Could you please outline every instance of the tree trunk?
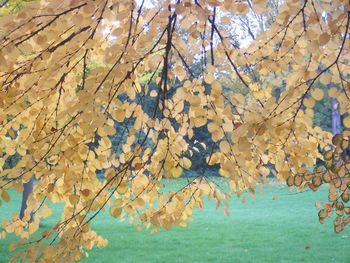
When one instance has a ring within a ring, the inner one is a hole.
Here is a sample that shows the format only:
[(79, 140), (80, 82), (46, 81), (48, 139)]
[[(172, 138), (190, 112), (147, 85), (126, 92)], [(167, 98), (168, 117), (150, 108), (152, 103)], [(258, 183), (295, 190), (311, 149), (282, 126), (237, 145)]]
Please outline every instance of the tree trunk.
[(336, 98), (332, 98), (332, 131), (333, 135), (335, 135), (341, 133), (341, 116), (339, 110), (339, 103)]
[[(32, 193), (34, 184), (34, 175), (28, 182), (23, 184), (23, 187), (22, 200), (20, 212), (20, 219), (23, 219), (25, 210), (27, 207), (27, 201), (30, 194)], [(31, 217), (33, 216), (32, 214)], [(32, 221), (32, 218), (31, 219)]]

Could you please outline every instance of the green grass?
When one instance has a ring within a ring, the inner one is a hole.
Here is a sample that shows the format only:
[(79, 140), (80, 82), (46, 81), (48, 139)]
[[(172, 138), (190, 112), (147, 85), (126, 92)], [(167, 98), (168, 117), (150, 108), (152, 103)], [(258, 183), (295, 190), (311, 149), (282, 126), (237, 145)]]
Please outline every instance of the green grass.
[[(222, 210), (215, 211), (215, 204), (211, 202), (206, 202), (204, 211), (195, 211), (194, 218), (187, 228), (175, 228), (169, 231), (162, 231), (158, 234), (151, 235), (147, 231), (139, 232), (131, 225), (126, 222), (120, 222), (105, 214), (100, 215), (94, 222), (94, 226), (97, 232), (109, 240), (109, 245), (101, 249), (95, 249), (89, 252), (90, 256), (82, 263), (127, 262), (285, 262), (350, 262), (350, 227), (339, 234), (334, 234), (331, 219), (323, 225), (319, 224), (315, 202), (320, 201), (325, 201), (327, 197), (327, 188), (321, 188), (318, 192), (290, 193), (288, 188), (277, 185), (271, 187), (265, 187), (263, 193), (258, 193), (256, 200), (248, 197), (245, 204), (235, 198), (231, 200), (230, 217), (224, 216)], [(19, 207), (20, 195), (13, 195), (19, 201), (0, 207), (0, 219), (2, 219), (12, 211), (17, 211)], [(10, 256), (6, 249), (12, 237), (8, 240), (0, 240), (0, 262), (7, 262)], [(43, 222), (43, 227), (47, 227), (54, 223), (54, 219), (49, 219)], [(168, 183), (171, 188), (184, 182), (180, 180)], [(278, 200), (273, 200), (275, 195), (279, 196)], [(60, 208), (55, 208), (57, 213)]]

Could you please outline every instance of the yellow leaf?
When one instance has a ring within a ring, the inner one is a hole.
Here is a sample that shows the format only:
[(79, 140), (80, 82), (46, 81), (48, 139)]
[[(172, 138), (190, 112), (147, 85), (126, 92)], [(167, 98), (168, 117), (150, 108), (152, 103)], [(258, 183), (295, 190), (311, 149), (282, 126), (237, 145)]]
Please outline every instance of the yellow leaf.
[(315, 89), (311, 91), (311, 95), (315, 100), (319, 101), (323, 99), (324, 98), (324, 94), (323, 90), (322, 90), (318, 88)]
[(0, 70), (5, 70), (7, 67), (7, 63), (5, 58), (2, 52), (0, 50)]
[(245, 99), (243, 95), (239, 93), (237, 93), (233, 95), (232, 94), (231, 99), (234, 105), (237, 104), (241, 105), (244, 104)]
[(90, 193), (90, 190), (89, 189), (85, 189), (81, 191), (83, 196), (88, 197)]
[(43, 45), (47, 43), (47, 36), (43, 35), (39, 35), (36, 39), (36, 41), (39, 45)]
[(348, 116), (343, 119), (343, 123), (346, 128), (350, 128), (350, 116)]
[(17, 243), (11, 243), (8, 248), (9, 252), (11, 252), (17, 248)]
[(112, 116), (115, 120), (119, 122), (123, 122), (125, 118), (125, 111), (121, 109), (118, 109), (112, 112)]
[(332, 82), (332, 75), (330, 73), (326, 72), (327, 73), (323, 73), (320, 77), (320, 80), (321, 84), (326, 85), (327, 85)]
[(328, 33), (322, 33), (319, 37), (319, 44), (322, 46), (328, 43), (330, 39), (330, 37)]
[(11, 130), (8, 130), (8, 133), (13, 140), (16, 136), (15, 133), (13, 129), (9, 129)]
[(45, 204), (44, 204), (40, 212), (40, 216), (45, 217), (50, 217), (48, 216), (52, 215), (52, 209), (50, 208)]
[(79, 196), (77, 195), (70, 195), (69, 197), (69, 201), (72, 205), (76, 205), (79, 201)]
[(156, 90), (153, 90), (150, 92), (150, 96), (153, 97), (157, 97), (157, 93), (158, 94)]
[(255, 13), (260, 14), (264, 13), (266, 10), (266, 0), (254, 0), (253, 3), (253, 9)]
[(122, 212), (122, 209), (121, 208), (116, 206), (112, 206), (110, 209), (110, 214), (114, 217), (116, 218), (120, 216)]
[(225, 140), (226, 141), (221, 141), (219, 145), (220, 149), (221, 152), (225, 153), (229, 153), (231, 149), (230, 146), (230, 144)]
[(339, 90), (335, 87), (333, 87), (329, 89), (328, 92), (329, 96), (333, 98), (336, 98), (338, 96), (339, 92)]
[(53, 191), (55, 186), (53, 185), (55, 184), (50, 183), (49, 185), (48, 183), (47, 190), (48, 194), (49, 193)]
[(313, 108), (315, 105), (315, 100), (312, 98), (307, 98), (306, 100), (305, 98), (303, 104), (308, 108)]
[(251, 145), (251, 144), (247, 139), (246, 137), (241, 137), (240, 139), (239, 137), (238, 143), (238, 147), (241, 152), (243, 152), (250, 151)]
[(237, 3), (239, 4), (235, 4), (231, 7), (233, 7), (233, 11), (241, 14), (245, 14), (247, 13), (249, 9), (247, 4), (245, 3)]
[(123, 182), (118, 186), (117, 191), (120, 195), (121, 193), (121, 195), (126, 193), (128, 189), (128, 187), (126, 183), (124, 182)]
[(185, 169), (189, 169), (191, 166), (191, 162), (188, 158), (184, 157), (183, 160), (183, 166)]
[(11, 199), (9, 194), (4, 190), (1, 194), (2, 199), (6, 202), (9, 202), (10, 200)]
[(221, 23), (225, 25), (229, 25), (231, 22), (231, 18), (227, 16), (223, 16), (225, 17), (221, 17)]
[(173, 167), (170, 171), (172, 179), (173, 178), (177, 178), (181, 176), (182, 172), (182, 168), (179, 166), (175, 167)]
[(206, 74), (204, 78), (204, 81), (209, 84), (212, 84), (214, 81), (215, 80), (213, 75), (211, 74)]

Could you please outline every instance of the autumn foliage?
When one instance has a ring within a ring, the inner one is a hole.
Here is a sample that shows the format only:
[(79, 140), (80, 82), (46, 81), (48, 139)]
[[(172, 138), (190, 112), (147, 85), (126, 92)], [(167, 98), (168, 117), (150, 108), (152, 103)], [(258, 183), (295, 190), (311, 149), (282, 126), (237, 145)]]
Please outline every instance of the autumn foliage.
[[(69, 0), (55, 1), (32, 2), (17, 14), (1, 16), (0, 21), (0, 191), (3, 202), (10, 202), (10, 190), (23, 191), (23, 184), (35, 176), (35, 186), (23, 219), (15, 215), (2, 223), (2, 237), (14, 232), (21, 239), (10, 247), (17, 250), (15, 257), (44, 262), (74, 261), (82, 257), (88, 248), (106, 245), (106, 241), (90, 228), (91, 221), (101, 212), (108, 210), (112, 217), (126, 218), (139, 227), (149, 228), (154, 231), (160, 228), (170, 229), (173, 225), (186, 226), (194, 208), (202, 207), (204, 197), (214, 200), (226, 210), (226, 200), (248, 190), (253, 196), (256, 183), (264, 183), (269, 173), (293, 187), (316, 189), (324, 183), (329, 189), (329, 201), (319, 212), (320, 221), (336, 213), (335, 230), (340, 232), (349, 221), (349, 161), (345, 152), (348, 147), (350, 133), (346, 131), (332, 139), (332, 135), (313, 125), (313, 106), (327, 94), (338, 100), (345, 127), (350, 128), (349, 27), (349, 1), (322, 1), (302, 0), (281, 2), (279, 13), (269, 27), (246, 47), (236, 45), (229, 37), (230, 23), (237, 17), (251, 13), (262, 15), (270, 9), (269, 1), (188, 0), (148, 2), (124, 0)], [(193, 153), (204, 150), (208, 153), (203, 168), (183, 188), (173, 191), (163, 190), (162, 178), (178, 178), (191, 167)], [(51, 216), (51, 203), (64, 203), (62, 216), (51, 230), (42, 232), (39, 228), (40, 219)], [(218, 166), (220, 175), (229, 179), (230, 190), (224, 193), (206, 175), (207, 166)], [(218, 76), (224, 72), (247, 93), (225, 93)], [(210, 144), (199, 141), (194, 130), (206, 126), (212, 140)], [(13, 167), (6, 167), (5, 162), (16, 155), (19, 160)], [(201, 64), (201, 74), (195, 74), (190, 66), (195, 63)], [(278, 97), (272, 92), (278, 87), (284, 87)], [(313, 170), (317, 158), (325, 161)], [(147, 74), (147, 83), (140, 81)]]

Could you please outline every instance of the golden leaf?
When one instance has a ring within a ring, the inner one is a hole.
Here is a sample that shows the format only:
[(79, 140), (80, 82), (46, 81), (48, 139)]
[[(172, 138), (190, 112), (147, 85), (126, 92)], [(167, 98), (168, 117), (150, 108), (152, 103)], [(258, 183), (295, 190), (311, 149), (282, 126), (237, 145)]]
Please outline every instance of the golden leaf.
[(350, 116), (348, 116), (343, 119), (343, 123), (346, 128), (350, 128)]
[(76, 205), (79, 201), (79, 199), (80, 199), (78, 195), (70, 195), (69, 197), (69, 201), (72, 205)]
[(10, 200), (11, 199), (9, 194), (4, 190), (1, 192), (1, 197), (5, 202), (9, 202)]
[(112, 206), (110, 209), (110, 214), (114, 217), (116, 218), (120, 216), (122, 212), (122, 209), (121, 208), (116, 206)]
[(182, 172), (182, 168), (179, 166), (175, 167), (173, 167), (170, 171), (172, 179), (173, 178), (177, 178), (181, 176)]
[(324, 94), (323, 90), (322, 90), (318, 88), (315, 89), (311, 91), (311, 95), (315, 100), (319, 101), (323, 99), (324, 95)]
[(328, 33), (322, 33), (319, 37), (319, 44), (322, 46), (328, 43), (330, 39), (330, 37)]

